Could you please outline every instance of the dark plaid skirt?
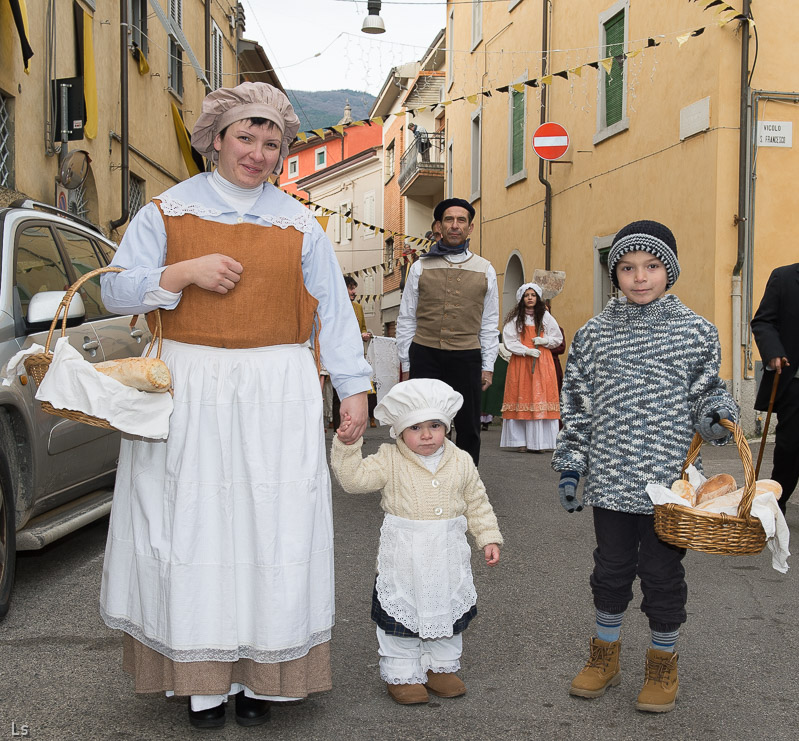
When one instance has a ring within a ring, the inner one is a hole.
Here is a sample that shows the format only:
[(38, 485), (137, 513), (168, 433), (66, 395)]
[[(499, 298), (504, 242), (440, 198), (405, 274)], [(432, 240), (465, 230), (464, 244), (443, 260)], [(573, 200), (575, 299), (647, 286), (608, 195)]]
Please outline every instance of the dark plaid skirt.
[[(409, 629), (387, 613), (382, 607), (379, 601), (376, 586), (376, 579), (373, 590), (371, 612), (371, 618), (387, 635), (395, 637), (419, 638), (419, 634)], [(459, 634), (465, 630), (471, 621), (477, 614), (477, 608), (474, 604), (470, 609), (457, 619), (453, 625), (453, 635)]]

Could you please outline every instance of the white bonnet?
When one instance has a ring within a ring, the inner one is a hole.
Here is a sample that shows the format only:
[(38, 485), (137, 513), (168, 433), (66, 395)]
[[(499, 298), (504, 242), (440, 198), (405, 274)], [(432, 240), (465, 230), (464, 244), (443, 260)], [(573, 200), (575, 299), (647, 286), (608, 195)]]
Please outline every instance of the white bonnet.
[(390, 435), (395, 438), (408, 427), (428, 420), (438, 420), (445, 424), (448, 431), (451, 426), (453, 418), (463, 404), (463, 397), (446, 383), (436, 379), (413, 379), (395, 384), (375, 407), (374, 415), (381, 423), (390, 426)]
[(537, 284), (533, 282), (529, 282), (524, 284), (520, 286), (516, 293), (516, 299), (517, 303), (520, 302), (524, 294), (528, 289), (532, 289), (538, 294), (538, 298), (541, 299), (542, 297), (542, 291), (541, 287)]
[(287, 96), (279, 89), (266, 83), (254, 82), (245, 82), (233, 88), (220, 88), (208, 94), (203, 101), (201, 114), (193, 127), (191, 143), (198, 152), (214, 162), (218, 162), (218, 154), (213, 145), (215, 137), (225, 128), (236, 121), (253, 118), (264, 118), (275, 123), (281, 131), (282, 137), (280, 156), (276, 165), (275, 174), (279, 174), (282, 168), (282, 164), (299, 129), (300, 122)]

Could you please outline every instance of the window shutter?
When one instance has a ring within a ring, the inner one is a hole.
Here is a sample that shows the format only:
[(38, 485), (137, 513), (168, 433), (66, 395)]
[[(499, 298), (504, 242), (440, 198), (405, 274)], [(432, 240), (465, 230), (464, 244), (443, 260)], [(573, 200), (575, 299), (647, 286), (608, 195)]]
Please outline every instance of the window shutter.
[(524, 118), (525, 114), (525, 97), (523, 92), (512, 92), (512, 137), (511, 144), (512, 148), (511, 163), (511, 175), (518, 173), (523, 169), (524, 163), (524, 138), (525, 122)]
[[(621, 120), (623, 113), (623, 101), (624, 79), (623, 68), (616, 59), (613, 60), (610, 75), (605, 74), (605, 125), (609, 126)], [(617, 56), (623, 52), (624, 44), (624, 31), (625, 19), (624, 10), (605, 23), (605, 57)]]

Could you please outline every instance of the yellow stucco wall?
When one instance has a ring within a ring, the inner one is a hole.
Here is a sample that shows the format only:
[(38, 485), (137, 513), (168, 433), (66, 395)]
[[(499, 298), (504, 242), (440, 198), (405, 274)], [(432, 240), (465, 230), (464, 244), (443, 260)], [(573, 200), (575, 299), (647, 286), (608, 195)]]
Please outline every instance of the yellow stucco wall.
[[(722, 346), (722, 378), (732, 378), (731, 276), (738, 252), (738, 167), (741, 28), (737, 22), (719, 27), (716, 13), (693, 3), (653, 3), (631, 0), (624, 6), (628, 15), (628, 50), (645, 47), (650, 36), (660, 44), (626, 61), (628, 129), (596, 144), (598, 71), (584, 66), (580, 77), (555, 78), (549, 89), (548, 119), (563, 124), (570, 134), (571, 148), (563, 160), (544, 168), (553, 190), (551, 269), (567, 271), (566, 288), (554, 301), (553, 311), (569, 338), (594, 312), (594, 238), (611, 235), (631, 220), (650, 217), (671, 226), (677, 238), (682, 274), (674, 290), (686, 304), (718, 325)], [(509, 95), (495, 91), (498, 86), (541, 76), (542, 3), (523, 0), (510, 11), (505, 3), (483, 3), (482, 42), (472, 51), (472, 6), (450, 5), (454, 20), (453, 84), (444, 95), (451, 98), (492, 89), (492, 96), (447, 105), (447, 139), (454, 141), (453, 192), (469, 198), (471, 165), (471, 113), (482, 108), (482, 179), (473, 246), (492, 261), (502, 282), (506, 264), (514, 249), (521, 253), (526, 279), (545, 265), (543, 187), (538, 180), (538, 159), (532, 151), (531, 137), (540, 119), (540, 89), (527, 87), (526, 178), (507, 187)], [(755, 308), (771, 268), (798, 259), (799, 249), (789, 246), (799, 218), (791, 207), (797, 162), (794, 149), (764, 149), (758, 162), (753, 293)], [(605, 56), (599, 48), (600, 14), (615, 5), (611, 1), (573, 0), (554, 4), (550, 30), (551, 72), (570, 69)], [(760, 46), (752, 86), (759, 89), (788, 90), (794, 88), (792, 30), (799, 26), (799, 8), (755, 7)], [(680, 111), (708, 96), (710, 100), (709, 129), (680, 141)], [(796, 120), (796, 105), (768, 103), (766, 119)], [(704, 32), (680, 45), (677, 36), (704, 27)]]
[[(46, 35), (46, 3), (28, 2), (30, 39), (35, 55), (30, 61), (30, 74), (24, 74), (19, 41), (7, 3), (0, 3), (0, 90), (12, 100), (14, 120), (14, 187), (40, 201), (53, 203), (59, 157), (45, 154), (45, 91), (48, 84), (45, 66), (46, 48), (54, 42), (53, 77), (75, 76), (76, 68), (72, 3), (56, 3), (55, 34), (49, 40)], [(132, 55), (128, 54), (128, 71), (130, 144), (180, 180), (189, 176), (179, 151), (172, 121), (171, 102), (182, 108), (189, 131), (200, 112), (205, 89), (184, 51), (183, 83), (185, 91), (181, 100), (168, 91), (168, 39), (166, 31), (154, 13), (150, 12), (148, 22), (150, 73), (140, 76)], [(89, 151), (94, 194), (89, 194), (90, 218), (108, 231), (109, 222), (121, 215), (120, 143), (108, 135), (121, 130), (119, 66), (120, 44), (119, 3), (101, 3), (93, 17), (92, 26), (98, 95), (98, 132), (96, 138), (69, 143), (69, 149), (84, 149)], [(202, 4), (184, 2), (183, 31), (201, 66), (205, 65), (204, 12)], [(130, 172), (145, 180), (145, 197), (150, 198), (175, 184), (176, 180), (130, 152)], [(227, 39), (223, 54), (224, 86), (236, 84), (235, 40), (220, 7), (213, 5), (212, 16)]]

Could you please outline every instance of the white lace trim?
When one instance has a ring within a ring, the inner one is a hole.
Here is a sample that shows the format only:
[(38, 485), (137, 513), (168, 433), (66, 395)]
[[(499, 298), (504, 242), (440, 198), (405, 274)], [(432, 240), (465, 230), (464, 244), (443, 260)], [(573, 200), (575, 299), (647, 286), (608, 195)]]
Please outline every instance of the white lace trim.
[[(221, 215), (222, 211), (210, 208), (198, 203), (186, 203), (170, 197), (162, 197), (158, 199), (165, 216), (180, 216), (189, 214), (199, 217), (216, 217)], [(259, 220), (282, 229), (292, 227), (303, 233), (311, 233), (314, 221), (313, 216), (308, 210), (292, 216), (285, 216), (269, 214), (256, 214)]]
[(418, 674), (414, 674), (409, 677), (397, 677), (386, 673), (381, 669), (380, 674), (382, 680), (389, 684), (395, 685), (410, 684), (425, 684), (427, 681), (427, 677), (426, 672)]
[(407, 628), (425, 639), (449, 637), (453, 635), (453, 624), (476, 604), (477, 597), (473, 582), (470, 564), (470, 548), (465, 536), (466, 518), (462, 516), (444, 521), (413, 521), (386, 514), (381, 530), (376, 587), (379, 601), (384, 611)]
[(437, 673), (455, 673), (459, 671), (461, 667), (460, 661), (455, 661), (455, 662), (448, 664), (441, 665), (436, 667), (431, 667), (427, 670), (430, 672)]
[(110, 616), (101, 607), (101, 616), (108, 627), (124, 631), (142, 644), (176, 662), (202, 662), (206, 661), (233, 662), (243, 658), (250, 659), (259, 663), (282, 663), (303, 657), (314, 647), (331, 640), (331, 630), (327, 629), (311, 635), (303, 645), (279, 650), (269, 650), (247, 645), (241, 645), (232, 649), (220, 649), (204, 648), (184, 650), (173, 649), (160, 641), (146, 636), (140, 627), (129, 620)]

